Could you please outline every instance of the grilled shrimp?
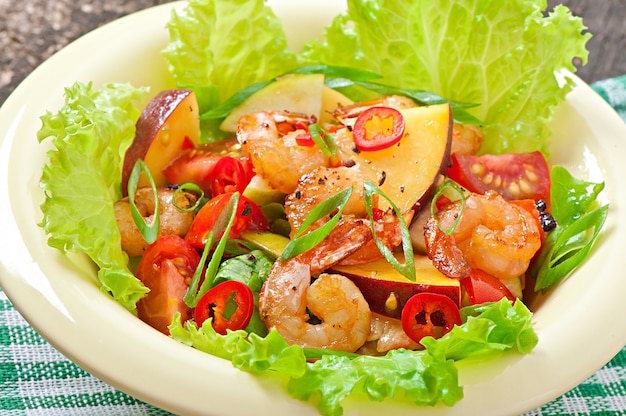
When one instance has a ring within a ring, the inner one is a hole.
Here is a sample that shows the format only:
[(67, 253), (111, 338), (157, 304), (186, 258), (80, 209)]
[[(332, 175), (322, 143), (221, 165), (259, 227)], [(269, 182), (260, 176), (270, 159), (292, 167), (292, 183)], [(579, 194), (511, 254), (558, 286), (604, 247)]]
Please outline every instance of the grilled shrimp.
[(294, 191), (285, 198), (285, 212), (292, 231), (292, 235), (296, 232), (312, 209), (318, 204), (343, 190), (353, 186), (353, 190), (350, 198), (343, 211), (343, 215), (354, 215), (360, 217), (366, 217), (367, 213), (364, 202), (363, 189), (364, 178), (360, 171), (356, 168), (340, 167), (332, 168), (321, 166), (306, 174), (299, 179), (298, 184)]
[[(268, 328), (274, 328), (291, 344), (296, 344), (306, 347), (325, 348), (353, 352), (360, 348), (365, 342), (370, 334), (371, 314), (368, 304), (355, 284), (346, 277), (338, 274), (322, 274), (311, 284), (311, 267), (295, 257), (286, 261), (277, 260), (263, 286), (259, 299), (259, 311)], [(318, 324), (310, 323), (307, 310), (322, 322)]]
[[(187, 232), (193, 220), (194, 212), (181, 212), (174, 206), (173, 201), (175, 191), (169, 188), (157, 188), (157, 194), (160, 208), (159, 236), (174, 234), (183, 237)], [(132, 217), (129, 198), (126, 197), (114, 204), (114, 208), (117, 224), (121, 234), (121, 241), (122, 249), (131, 257), (142, 255), (149, 244), (145, 240), (138, 229)], [(154, 220), (154, 194), (150, 187), (138, 188), (135, 194), (135, 203), (142, 217), (149, 223)], [(196, 201), (196, 196), (188, 192), (179, 192), (176, 196), (176, 206), (183, 209), (193, 206)]]
[[(357, 167), (319, 167), (312, 172), (303, 176), (299, 181), (296, 190), (287, 196), (285, 202), (285, 210), (287, 218), (291, 226), (292, 237), (304, 221), (309, 213), (316, 205), (348, 187), (353, 186), (353, 192), (344, 209), (339, 225), (343, 230), (333, 230), (332, 235), (350, 233), (366, 239), (358, 250), (346, 256), (339, 262), (343, 265), (363, 264), (374, 260), (382, 256), (372, 237), (370, 222), (364, 203), (363, 188), (364, 179)], [(376, 218), (374, 225), (378, 238), (391, 250), (402, 242), (400, 223), (394, 212), (380, 213), (380, 218)], [(319, 227), (329, 220), (330, 216), (319, 220), (313, 225), (312, 229)], [(410, 223), (413, 214), (412, 210), (404, 215), (405, 222)], [(335, 251), (332, 243), (328, 242), (322, 246), (326, 250)], [(375, 209), (377, 203), (377, 195), (373, 195), (372, 202)]]
[[(519, 206), (507, 201), (494, 191), (490, 191), (484, 195), (472, 194), (466, 198), (464, 211), (460, 212), (461, 202), (455, 202), (438, 212), (435, 216), (428, 219), (424, 228), (427, 254), (439, 270), (450, 277), (461, 278), (467, 276), (472, 268), (480, 269), (500, 279), (508, 279), (520, 276), (526, 271), (532, 258), (541, 245), (541, 240), (539, 226), (530, 213)], [(460, 220), (451, 235), (445, 234), (440, 228), (449, 229), (460, 215)]]
[(298, 180), (302, 175), (311, 171), (319, 166), (329, 165), (329, 160), (317, 146), (301, 146), (296, 141), (296, 135), (306, 133), (305, 128), (315, 121), (304, 115), (286, 112), (259, 112), (240, 117), (236, 133), (243, 152), (251, 161), (257, 174), (265, 178), (272, 187), (286, 194), (293, 192), (297, 185)]
[(451, 147), (451, 153), (462, 154), (478, 154), (484, 140), (484, 134), (478, 126), (474, 125), (457, 123), (455, 122), (453, 125)]
[(403, 329), (402, 324), (400, 320), (372, 312), (371, 326), (371, 330), (366, 344), (357, 352), (368, 355), (378, 355), (383, 354), (393, 349), (403, 348), (413, 350), (422, 348), (419, 344), (409, 338)]

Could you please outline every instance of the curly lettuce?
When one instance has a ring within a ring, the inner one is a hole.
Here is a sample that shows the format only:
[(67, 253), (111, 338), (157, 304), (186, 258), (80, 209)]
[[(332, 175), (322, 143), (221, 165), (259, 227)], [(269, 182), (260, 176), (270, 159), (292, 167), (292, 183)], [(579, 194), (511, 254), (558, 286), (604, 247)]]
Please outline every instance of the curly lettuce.
[(40, 142), (52, 137), (52, 149), (47, 152), (48, 161), (44, 167), (40, 185), (46, 196), (42, 205), (43, 219), (40, 225), (49, 235), (48, 244), (64, 252), (86, 253), (99, 267), (98, 277), (103, 289), (128, 310), (135, 311), (137, 302), (148, 290), (127, 268), (128, 257), (121, 247), (121, 237), (115, 218), (113, 203), (121, 198), (121, 167), (124, 154), (134, 137), (135, 123), (140, 113), (137, 103), (143, 100), (147, 91), (127, 84), (107, 84), (93, 91), (92, 84), (76, 83), (65, 90), (65, 105), (56, 113), (48, 112), (41, 117), (42, 125), (36, 136)]
[[(375, 401), (403, 397), (418, 405), (435, 405), (441, 403), (450, 407), (463, 398), (463, 389), (458, 382), (458, 371), (454, 361), (471, 358), (484, 358), (495, 352), (512, 351), (520, 353), (529, 353), (537, 343), (537, 337), (531, 325), (532, 313), (520, 302), (512, 303), (504, 298), (499, 302), (462, 309), (464, 323), (439, 339), (428, 337), (422, 341), (426, 349), (421, 351), (393, 350), (382, 356), (376, 357), (337, 352), (330, 354), (320, 354), (320, 349), (310, 349), (288, 344), (274, 329), (265, 337), (243, 331), (229, 331), (226, 336), (217, 334), (207, 320), (200, 329), (191, 321), (182, 323), (176, 318), (169, 328), (171, 336), (178, 341), (203, 351), (231, 361), (236, 368), (257, 374), (267, 371), (287, 377), (287, 392), (296, 399), (315, 403), (321, 414), (327, 416), (338, 416), (344, 413), (342, 403), (347, 397), (361, 394)], [(305, 358), (320, 358), (308, 363)]]
[(170, 41), (162, 52), (167, 62), (169, 70), (178, 86), (182, 88), (193, 88), (199, 100), (201, 113), (229, 97), (241, 89), (251, 84), (277, 76), (296, 66), (297, 58), (295, 53), (289, 49), (281, 21), (262, 0), (190, 0), (185, 8), (179, 12), (174, 11), (167, 26), (170, 36)]
[(588, 55), (585, 45), (591, 35), (587, 33), (581, 19), (572, 15), (566, 6), (558, 6), (548, 16), (543, 13), (547, 5), (545, 0), (502, 0), (498, 1), (466, 0), (435, 2), (428, 0), (374, 0), (368, 1), (348, 0), (348, 12), (337, 17), (327, 29), (324, 40), (310, 42), (302, 55), (309, 60), (328, 64), (353, 66), (383, 74), (383, 82), (401, 87), (427, 90), (452, 100), (477, 104), (470, 112), (483, 121), (486, 139), (481, 152), (488, 153), (518, 152), (536, 150), (547, 151), (547, 140), (551, 133), (548, 126), (556, 108), (574, 85), (568, 78), (561, 86), (554, 72), (565, 69), (575, 72), (574, 57), (586, 63)]

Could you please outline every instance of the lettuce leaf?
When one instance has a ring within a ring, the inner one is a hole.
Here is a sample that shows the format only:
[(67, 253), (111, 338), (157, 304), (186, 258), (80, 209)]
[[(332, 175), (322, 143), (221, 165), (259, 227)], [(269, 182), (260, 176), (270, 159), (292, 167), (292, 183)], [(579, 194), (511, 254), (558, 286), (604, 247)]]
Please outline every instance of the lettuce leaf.
[(599, 235), (608, 215), (609, 204), (600, 205), (598, 197), (605, 187), (605, 182), (596, 183), (575, 179), (563, 166), (553, 166), (551, 170), (551, 200), (560, 202), (552, 205), (552, 214), (557, 223), (557, 227), (548, 234), (538, 258), (531, 271), (531, 275), (535, 278), (535, 291), (546, 290), (568, 276), (588, 255)]
[(280, 20), (262, 0), (190, 0), (185, 8), (178, 12), (174, 11), (168, 24), (170, 41), (162, 53), (178, 87), (194, 89), (200, 105), (200, 112), (203, 113), (245, 87), (256, 82), (267, 80), (295, 67), (297, 59), (296, 54), (287, 47), (287, 40)]
[(343, 413), (342, 402), (349, 396), (362, 394), (377, 402), (389, 398), (403, 397), (419, 405), (435, 405), (440, 402), (450, 407), (463, 398), (463, 390), (458, 381), (458, 372), (455, 361), (471, 358), (485, 360), (494, 352), (511, 351), (526, 353), (532, 350), (537, 343), (537, 337), (531, 325), (532, 313), (520, 302), (512, 303), (505, 299), (499, 302), (462, 309), (464, 323), (436, 341), (432, 336), (422, 341), (426, 349), (421, 351), (392, 350), (384, 356), (376, 357), (337, 353), (325, 355), (313, 362), (306, 362), (306, 356), (318, 354), (321, 349), (314, 349), (314, 354), (306, 354), (311, 350), (287, 344), (274, 328), (265, 338), (242, 331), (231, 331), (223, 336), (216, 333), (207, 320), (200, 329), (191, 320), (182, 324), (178, 316), (169, 328), (171, 336), (178, 341), (203, 351), (231, 361), (236, 368), (259, 374), (267, 370), (287, 377), (287, 390), (290, 395), (300, 400), (314, 402), (322, 415), (338, 416)]
[(580, 18), (573, 16), (565, 6), (557, 6), (550, 15), (544, 16), (545, 0), (456, 0), (443, 3), (426, 0), (374, 0), (368, 1), (348, 0), (348, 11), (337, 17), (327, 29), (323, 41), (310, 41), (303, 54), (303, 59), (313, 62), (357, 67), (384, 75), (382, 82), (400, 87), (427, 90), (451, 100), (479, 104), (468, 111), (483, 121), (486, 139), (482, 149), (483, 153), (521, 152), (535, 150), (546, 151), (550, 131), (547, 124), (573, 84), (567, 77), (560, 86), (554, 71), (565, 69), (576, 72), (572, 60), (577, 57), (585, 64), (589, 53), (584, 46), (591, 35), (581, 33), (586, 29)]
[(123, 155), (134, 136), (135, 123), (141, 111), (134, 104), (143, 99), (147, 91), (127, 84), (106, 84), (95, 92), (90, 84), (77, 83), (65, 90), (65, 105), (55, 114), (48, 112), (41, 117), (42, 125), (36, 136), (40, 142), (52, 136), (53, 149), (47, 152), (48, 161), (44, 167), (40, 183), (45, 195), (45, 200), (41, 207), (43, 219), (40, 225), (49, 235), (48, 244), (64, 252), (86, 253), (99, 267), (98, 276), (104, 290), (130, 311), (135, 311), (135, 304), (148, 290), (127, 268), (128, 257), (121, 247), (121, 239), (112, 204), (121, 198), (120, 184)]
[(449, 333), (436, 340), (430, 336), (421, 342), (431, 354), (458, 361), (467, 358), (476, 358), (496, 352), (510, 350), (525, 354), (529, 352), (536, 346), (538, 339), (532, 325), (532, 314), (522, 302), (517, 302), (513, 304), (504, 297), (501, 301), (489, 304), (484, 304), (462, 308), (461, 311), (464, 324), (453, 328)]

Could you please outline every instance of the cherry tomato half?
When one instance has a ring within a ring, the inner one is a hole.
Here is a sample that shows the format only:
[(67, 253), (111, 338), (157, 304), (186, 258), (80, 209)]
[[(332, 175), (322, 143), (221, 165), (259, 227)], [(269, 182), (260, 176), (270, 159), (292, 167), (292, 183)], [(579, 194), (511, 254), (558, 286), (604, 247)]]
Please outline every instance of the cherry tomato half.
[(212, 325), (215, 331), (220, 334), (225, 335), (227, 329), (234, 330), (244, 329), (249, 323), (253, 313), (254, 305), (254, 300), (252, 291), (248, 286), (241, 282), (233, 280), (228, 280), (217, 285), (211, 289), (201, 298), (196, 306), (194, 313), (194, 319), (200, 328), (206, 319), (213, 318)]
[(536, 201), (543, 200), (550, 205), (550, 182), (549, 169), (545, 158), (540, 151), (523, 153), (514, 153), (498, 155), (485, 155), (481, 156), (456, 154), (451, 154), (451, 166), (447, 171), (447, 176), (471, 192), (484, 194), (487, 190), (495, 190), (507, 200), (532, 199)]
[(365, 151), (372, 151), (384, 149), (389, 147), (400, 141), (403, 136), (405, 128), (405, 123), (404, 118), (398, 110), (388, 107), (372, 107), (366, 110), (358, 116), (353, 127), (353, 139), (358, 150)]
[(159, 238), (147, 248), (137, 268), (137, 277), (150, 291), (147, 295), (138, 301), (137, 306), (138, 317), (147, 323), (165, 334), (169, 334), (168, 328), (176, 312), (180, 312), (183, 321), (191, 317), (191, 309), (183, 302), (183, 298), (188, 288), (188, 283), (195, 271), (200, 261), (200, 257), (195, 249), (188, 244), (183, 238), (175, 235), (167, 235)]
[(497, 278), (479, 269), (472, 269), (469, 275), (460, 281), (462, 286), (468, 297), (470, 304), (473, 305), (489, 302), (496, 302), (500, 300), (504, 297), (512, 301), (516, 299), (505, 285)]
[(210, 177), (211, 195), (214, 196), (224, 193), (231, 192), (243, 192), (246, 187), (252, 178), (253, 174), (250, 163), (228, 156), (223, 156), (216, 163)]
[(459, 309), (453, 300), (444, 295), (427, 292), (423, 292), (412, 296), (406, 303), (403, 308), (401, 316), (401, 321), (404, 332), (413, 340), (418, 343), (426, 336), (431, 336), (437, 339), (451, 331), (454, 325), (462, 325)]
[[(217, 195), (207, 202), (197, 213), (189, 229), (185, 238), (192, 246), (198, 249), (204, 249), (207, 237), (209, 232), (213, 227), (221, 211), (225, 208), (234, 192), (228, 192)], [(267, 219), (260, 208), (253, 201), (240, 194), (235, 221), (230, 231), (229, 236), (230, 239), (238, 238), (242, 231), (247, 230), (266, 230), (270, 227)]]

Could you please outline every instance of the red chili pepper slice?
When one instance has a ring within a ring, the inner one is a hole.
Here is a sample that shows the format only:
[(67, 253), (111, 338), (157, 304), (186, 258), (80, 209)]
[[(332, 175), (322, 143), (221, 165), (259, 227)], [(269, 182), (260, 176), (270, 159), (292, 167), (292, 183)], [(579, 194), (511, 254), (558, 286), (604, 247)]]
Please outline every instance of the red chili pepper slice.
[(312, 147), (316, 144), (309, 133), (301, 133), (303, 134), (298, 134), (295, 139), (296, 143), (301, 146), (310, 147)]
[(252, 177), (250, 173), (246, 171), (246, 166), (238, 159), (228, 156), (222, 156), (217, 162), (211, 174), (211, 191), (213, 196), (230, 192), (243, 192), (250, 181)]
[(405, 127), (405, 123), (404, 118), (398, 110), (388, 107), (371, 107), (359, 115), (353, 127), (353, 136), (355, 144), (358, 150), (365, 151), (373, 151), (387, 148), (399, 142), (404, 133)]
[(234, 330), (244, 329), (249, 323), (253, 313), (254, 303), (253, 293), (249, 287), (240, 281), (228, 280), (217, 285), (211, 289), (201, 298), (196, 307), (194, 313), (194, 318), (197, 325), (201, 327), (205, 320), (212, 317), (212, 326), (217, 333), (225, 335), (227, 329)]
[(407, 301), (402, 310), (401, 319), (403, 329), (408, 336), (413, 340), (418, 343), (426, 336), (431, 336), (437, 339), (451, 331), (454, 325), (461, 325), (461, 318), (459, 309), (455, 303), (448, 297), (444, 295), (426, 292), (422, 292), (413, 296)]

